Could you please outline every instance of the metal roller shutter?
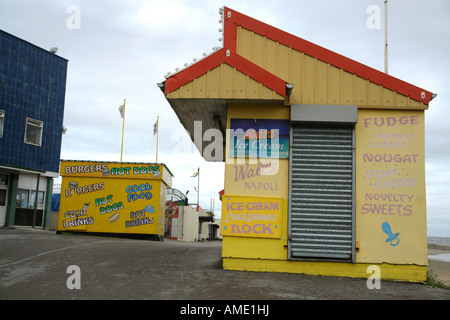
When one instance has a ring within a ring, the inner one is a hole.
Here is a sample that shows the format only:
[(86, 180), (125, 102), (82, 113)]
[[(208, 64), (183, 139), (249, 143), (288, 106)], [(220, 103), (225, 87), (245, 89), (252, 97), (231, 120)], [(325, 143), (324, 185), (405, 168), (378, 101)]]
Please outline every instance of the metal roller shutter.
[(354, 232), (353, 195), (353, 157), (353, 126), (306, 125), (292, 127), (291, 136), (290, 180), (291, 184), (290, 197), (289, 254), (291, 258), (319, 258), (353, 260), (354, 245), (353, 236)]

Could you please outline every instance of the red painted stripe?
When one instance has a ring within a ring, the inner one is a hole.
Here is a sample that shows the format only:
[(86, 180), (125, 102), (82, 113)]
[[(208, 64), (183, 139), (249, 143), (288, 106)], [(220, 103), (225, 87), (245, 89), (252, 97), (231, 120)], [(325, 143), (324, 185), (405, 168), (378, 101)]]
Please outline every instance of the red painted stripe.
[(182, 70), (169, 78), (165, 81), (165, 94), (167, 94), (174, 91), (180, 87), (190, 82), (211, 70), (215, 68), (224, 62), (225, 54), (225, 50), (221, 49), (183, 70)]
[(255, 80), (262, 83), (264, 85), (284, 97), (286, 96), (286, 81), (274, 75), (263, 68), (260, 67), (252, 62), (233, 52), (230, 52), (230, 57), (224, 62), (226, 63)]
[(203, 75), (222, 64), (225, 63), (245, 74), (269, 88), (273, 90), (284, 97), (286, 94), (286, 82), (278, 77), (248, 60), (238, 55), (234, 51), (229, 51), (229, 56), (227, 56), (227, 49), (221, 49), (169, 78), (165, 81), (165, 94), (172, 92), (184, 85)]

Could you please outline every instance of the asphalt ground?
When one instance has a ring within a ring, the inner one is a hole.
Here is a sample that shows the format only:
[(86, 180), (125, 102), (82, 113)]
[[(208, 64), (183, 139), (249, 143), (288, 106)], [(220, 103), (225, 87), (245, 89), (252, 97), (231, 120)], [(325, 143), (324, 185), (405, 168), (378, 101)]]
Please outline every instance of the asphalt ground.
[[(450, 300), (450, 290), (434, 288), (424, 284), (381, 281), (381, 289), (367, 289), (367, 279), (357, 279), (296, 274), (234, 271), (223, 270), (221, 260), (221, 241), (185, 243), (167, 239), (163, 242), (84, 235), (57, 234), (53, 231), (34, 229), (22, 229), (0, 228), (0, 300), (158, 300), (176, 300), (194, 306), (196, 301), (219, 301), (223, 303), (227, 301), (258, 301), (263, 304), (270, 300), (277, 301), (322, 300)], [(177, 306), (173, 312), (188, 311)], [(236, 307), (235, 311), (245, 311)]]

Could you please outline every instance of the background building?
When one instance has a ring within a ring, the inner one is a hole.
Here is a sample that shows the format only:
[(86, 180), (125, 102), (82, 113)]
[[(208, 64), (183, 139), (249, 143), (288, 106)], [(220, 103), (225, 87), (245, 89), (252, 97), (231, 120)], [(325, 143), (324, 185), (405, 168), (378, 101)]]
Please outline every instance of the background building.
[(64, 108), (67, 68), (67, 60), (56, 55), (56, 48), (49, 51), (45, 50), (5, 32), (0, 29), (0, 192), (0, 226), (9, 225), (48, 226), (51, 202), (53, 179), (58, 176), (61, 145), (62, 141)]
[(212, 211), (205, 211), (201, 206), (197, 212), (197, 206), (186, 205), (182, 200), (176, 201), (170, 200), (166, 202), (166, 211), (165, 234), (167, 238), (186, 242), (205, 241), (209, 241), (222, 239), (220, 228), (221, 219), (215, 219)]

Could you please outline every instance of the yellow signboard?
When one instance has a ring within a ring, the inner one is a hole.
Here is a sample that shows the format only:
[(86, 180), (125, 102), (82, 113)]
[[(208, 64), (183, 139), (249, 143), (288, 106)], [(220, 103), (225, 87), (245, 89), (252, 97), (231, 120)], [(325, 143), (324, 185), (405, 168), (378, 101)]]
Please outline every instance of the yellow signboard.
[(167, 185), (170, 186), (172, 175), (168, 169), (162, 164), (145, 164), (102, 162), (62, 161), (61, 166), (62, 183), (61, 190), (60, 211), (58, 223), (58, 231), (78, 231), (116, 233), (129, 233), (163, 235), (164, 229), (165, 196)]
[(369, 263), (378, 262), (427, 264), (426, 243), (426, 211), (425, 184), (424, 115), (423, 111), (409, 111), (359, 110), (358, 117), (356, 144), (356, 240), (360, 246), (356, 261)]
[(227, 236), (249, 237), (266, 238), (281, 238), (282, 199), (276, 198), (245, 197), (233, 196), (228, 196), (224, 195), (222, 198), (222, 235)]

